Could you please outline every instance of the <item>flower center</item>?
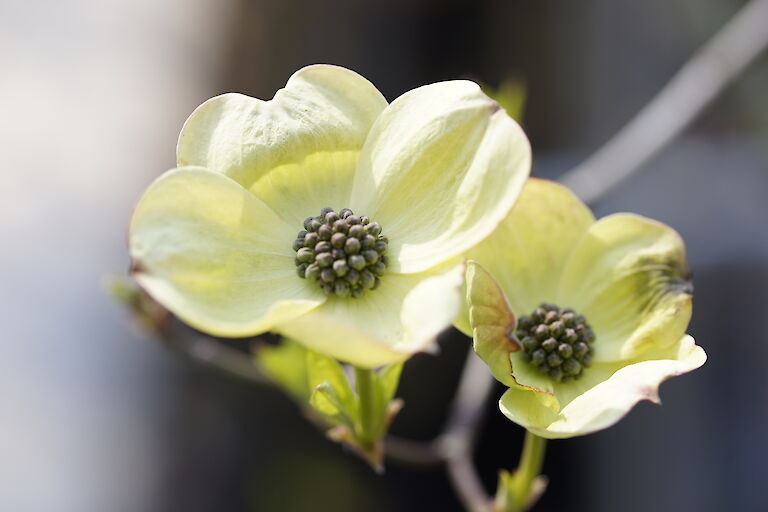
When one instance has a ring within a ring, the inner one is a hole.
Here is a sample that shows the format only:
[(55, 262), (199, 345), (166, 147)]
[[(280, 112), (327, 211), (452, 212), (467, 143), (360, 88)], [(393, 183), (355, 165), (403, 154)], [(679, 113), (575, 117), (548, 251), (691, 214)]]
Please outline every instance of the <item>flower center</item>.
[(304, 229), (299, 232), (292, 246), (296, 252), (295, 263), (299, 277), (314, 280), (327, 296), (351, 297), (356, 298), (362, 296), (365, 290), (377, 288), (388, 264), (386, 253), (389, 239), (381, 235), (382, 227), (376, 222), (371, 222), (368, 217), (354, 215), (351, 209), (346, 208), (337, 213), (331, 208), (322, 208), (319, 216), (305, 218)]
[(583, 316), (570, 309), (561, 309), (555, 305), (543, 303), (528, 316), (522, 316), (517, 323), (516, 334), (523, 347), (523, 357), (556, 382), (564, 382), (581, 377), (585, 368), (591, 365), (595, 335)]

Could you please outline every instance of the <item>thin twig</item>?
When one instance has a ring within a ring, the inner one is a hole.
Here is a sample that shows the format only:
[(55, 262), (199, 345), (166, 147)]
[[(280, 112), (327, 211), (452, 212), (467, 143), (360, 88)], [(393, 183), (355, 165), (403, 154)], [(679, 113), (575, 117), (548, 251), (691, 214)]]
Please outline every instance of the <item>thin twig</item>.
[(249, 355), (225, 345), (217, 340), (200, 335), (188, 336), (167, 331), (160, 333), (161, 338), (172, 348), (179, 351), (194, 360), (245, 380), (263, 384), (270, 382), (254, 363)]
[(640, 169), (678, 136), (719, 94), (724, 88), (761, 54), (768, 44), (768, 0), (753, 0), (747, 4), (696, 53), (655, 97), (628, 123), (603, 146), (584, 162), (561, 177), (562, 182), (577, 193), (586, 203), (592, 203)]
[(439, 437), (439, 448), (446, 461), (448, 472), (453, 486), (466, 509), (472, 512), (487, 512), (490, 508), (491, 502), (474, 467), (473, 458), (474, 446), (482, 421), (488, 400), (493, 389), (495, 382), (483, 361), (470, 349), (462, 374), (459, 386), (444, 433)]

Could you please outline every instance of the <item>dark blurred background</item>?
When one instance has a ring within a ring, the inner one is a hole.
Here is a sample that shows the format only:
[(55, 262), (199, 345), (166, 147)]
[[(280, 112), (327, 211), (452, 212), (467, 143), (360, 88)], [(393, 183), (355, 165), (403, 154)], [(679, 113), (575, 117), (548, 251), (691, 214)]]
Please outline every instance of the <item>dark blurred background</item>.
[[(730, 0), (433, 1), (271, 0), (0, 0), (0, 227), (1, 253), (0, 319), (0, 510), (29, 512), (171, 511), (459, 511), (460, 507), (441, 468), (426, 470), (391, 463), (382, 478), (304, 421), (290, 401), (274, 389), (251, 384), (196, 363), (133, 330), (129, 315), (105, 295), (101, 276), (127, 268), (126, 228), (133, 204), (154, 177), (174, 165), (174, 142), (185, 117), (206, 98), (230, 90), (269, 99), (295, 69), (323, 61), (350, 67), (370, 79), (391, 100), (414, 86), (462, 76), (495, 86), (512, 76), (528, 83), (528, 100), (524, 123), (534, 149), (534, 176), (557, 177), (595, 150), (645, 104), (699, 46), (744, 3)], [(768, 450), (768, 340), (763, 322), (768, 309), (768, 59), (764, 55), (733, 83), (684, 136), (594, 207), (599, 215), (629, 209), (676, 227), (686, 240), (697, 291), (691, 332), (710, 355), (703, 369), (662, 385), (663, 407), (642, 403), (619, 425), (595, 435), (550, 443), (545, 469), (552, 482), (536, 511), (764, 510), (768, 499), (764, 468)], [(417, 356), (408, 363), (400, 391), (407, 404), (392, 430), (403, 436), (427, 440), (440, 431), (469, 341), (454, 332), (443, 336), (441, 357)], [(493, 490), (497, 468), (516, 466), (523, 432), (495, 410), (500, 388), (490, 402), (476, 457), (488, 489)]]

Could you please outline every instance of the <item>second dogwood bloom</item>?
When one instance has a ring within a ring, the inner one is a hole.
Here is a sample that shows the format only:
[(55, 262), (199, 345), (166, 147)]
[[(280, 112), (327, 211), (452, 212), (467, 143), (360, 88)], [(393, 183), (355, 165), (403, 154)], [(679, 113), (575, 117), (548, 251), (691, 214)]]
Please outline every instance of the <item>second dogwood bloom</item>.
[(565, 187), (549, 181), (530, 179), (509, 216), (491, 236), (469, 252), (470, 262), (467, 274), (467, 297), (470, 312), (459, 319), (458, 326), (474, 338), (475, 349), (488, 365), (496, 378), (509, 387), (500, 402), (501, 411), (510, 419), (543, 438), (563, 438), (586, 434), (608, 427), (619, 420), (640, 400), (658, 401), (658, 386), (667, 378), (693, 370), (705, 363), (706, 355), (685, 332), (691, 316), (691, 290), (684, 246), (678, 234), (668, 226), (638, 215), (622, 213), (595, 220), (590, 210)]

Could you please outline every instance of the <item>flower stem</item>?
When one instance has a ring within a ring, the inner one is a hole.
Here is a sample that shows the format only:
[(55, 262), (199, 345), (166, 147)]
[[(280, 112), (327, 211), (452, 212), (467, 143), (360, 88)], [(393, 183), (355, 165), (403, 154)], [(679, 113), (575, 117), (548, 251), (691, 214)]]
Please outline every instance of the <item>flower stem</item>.
[(355, 373), (356, 389), (359, 401), (360, 411), (360, 427), (359, 438), (361, 442), (366, 445), (370, 445), (374, 440), (374, 424), (374, 408), (373, 385), (373, 379), (372, 370), (355, 367)]
[(512, 510), (517, 511), (522, 511), (526, 510), (530, 500), (535, 479), (541, 472), (545, 455), (546, 439), (526, 431), (524, 443), (520, 461), (515, 477), (515, 488), (513, 491), (513, 495), (515, 503)]

